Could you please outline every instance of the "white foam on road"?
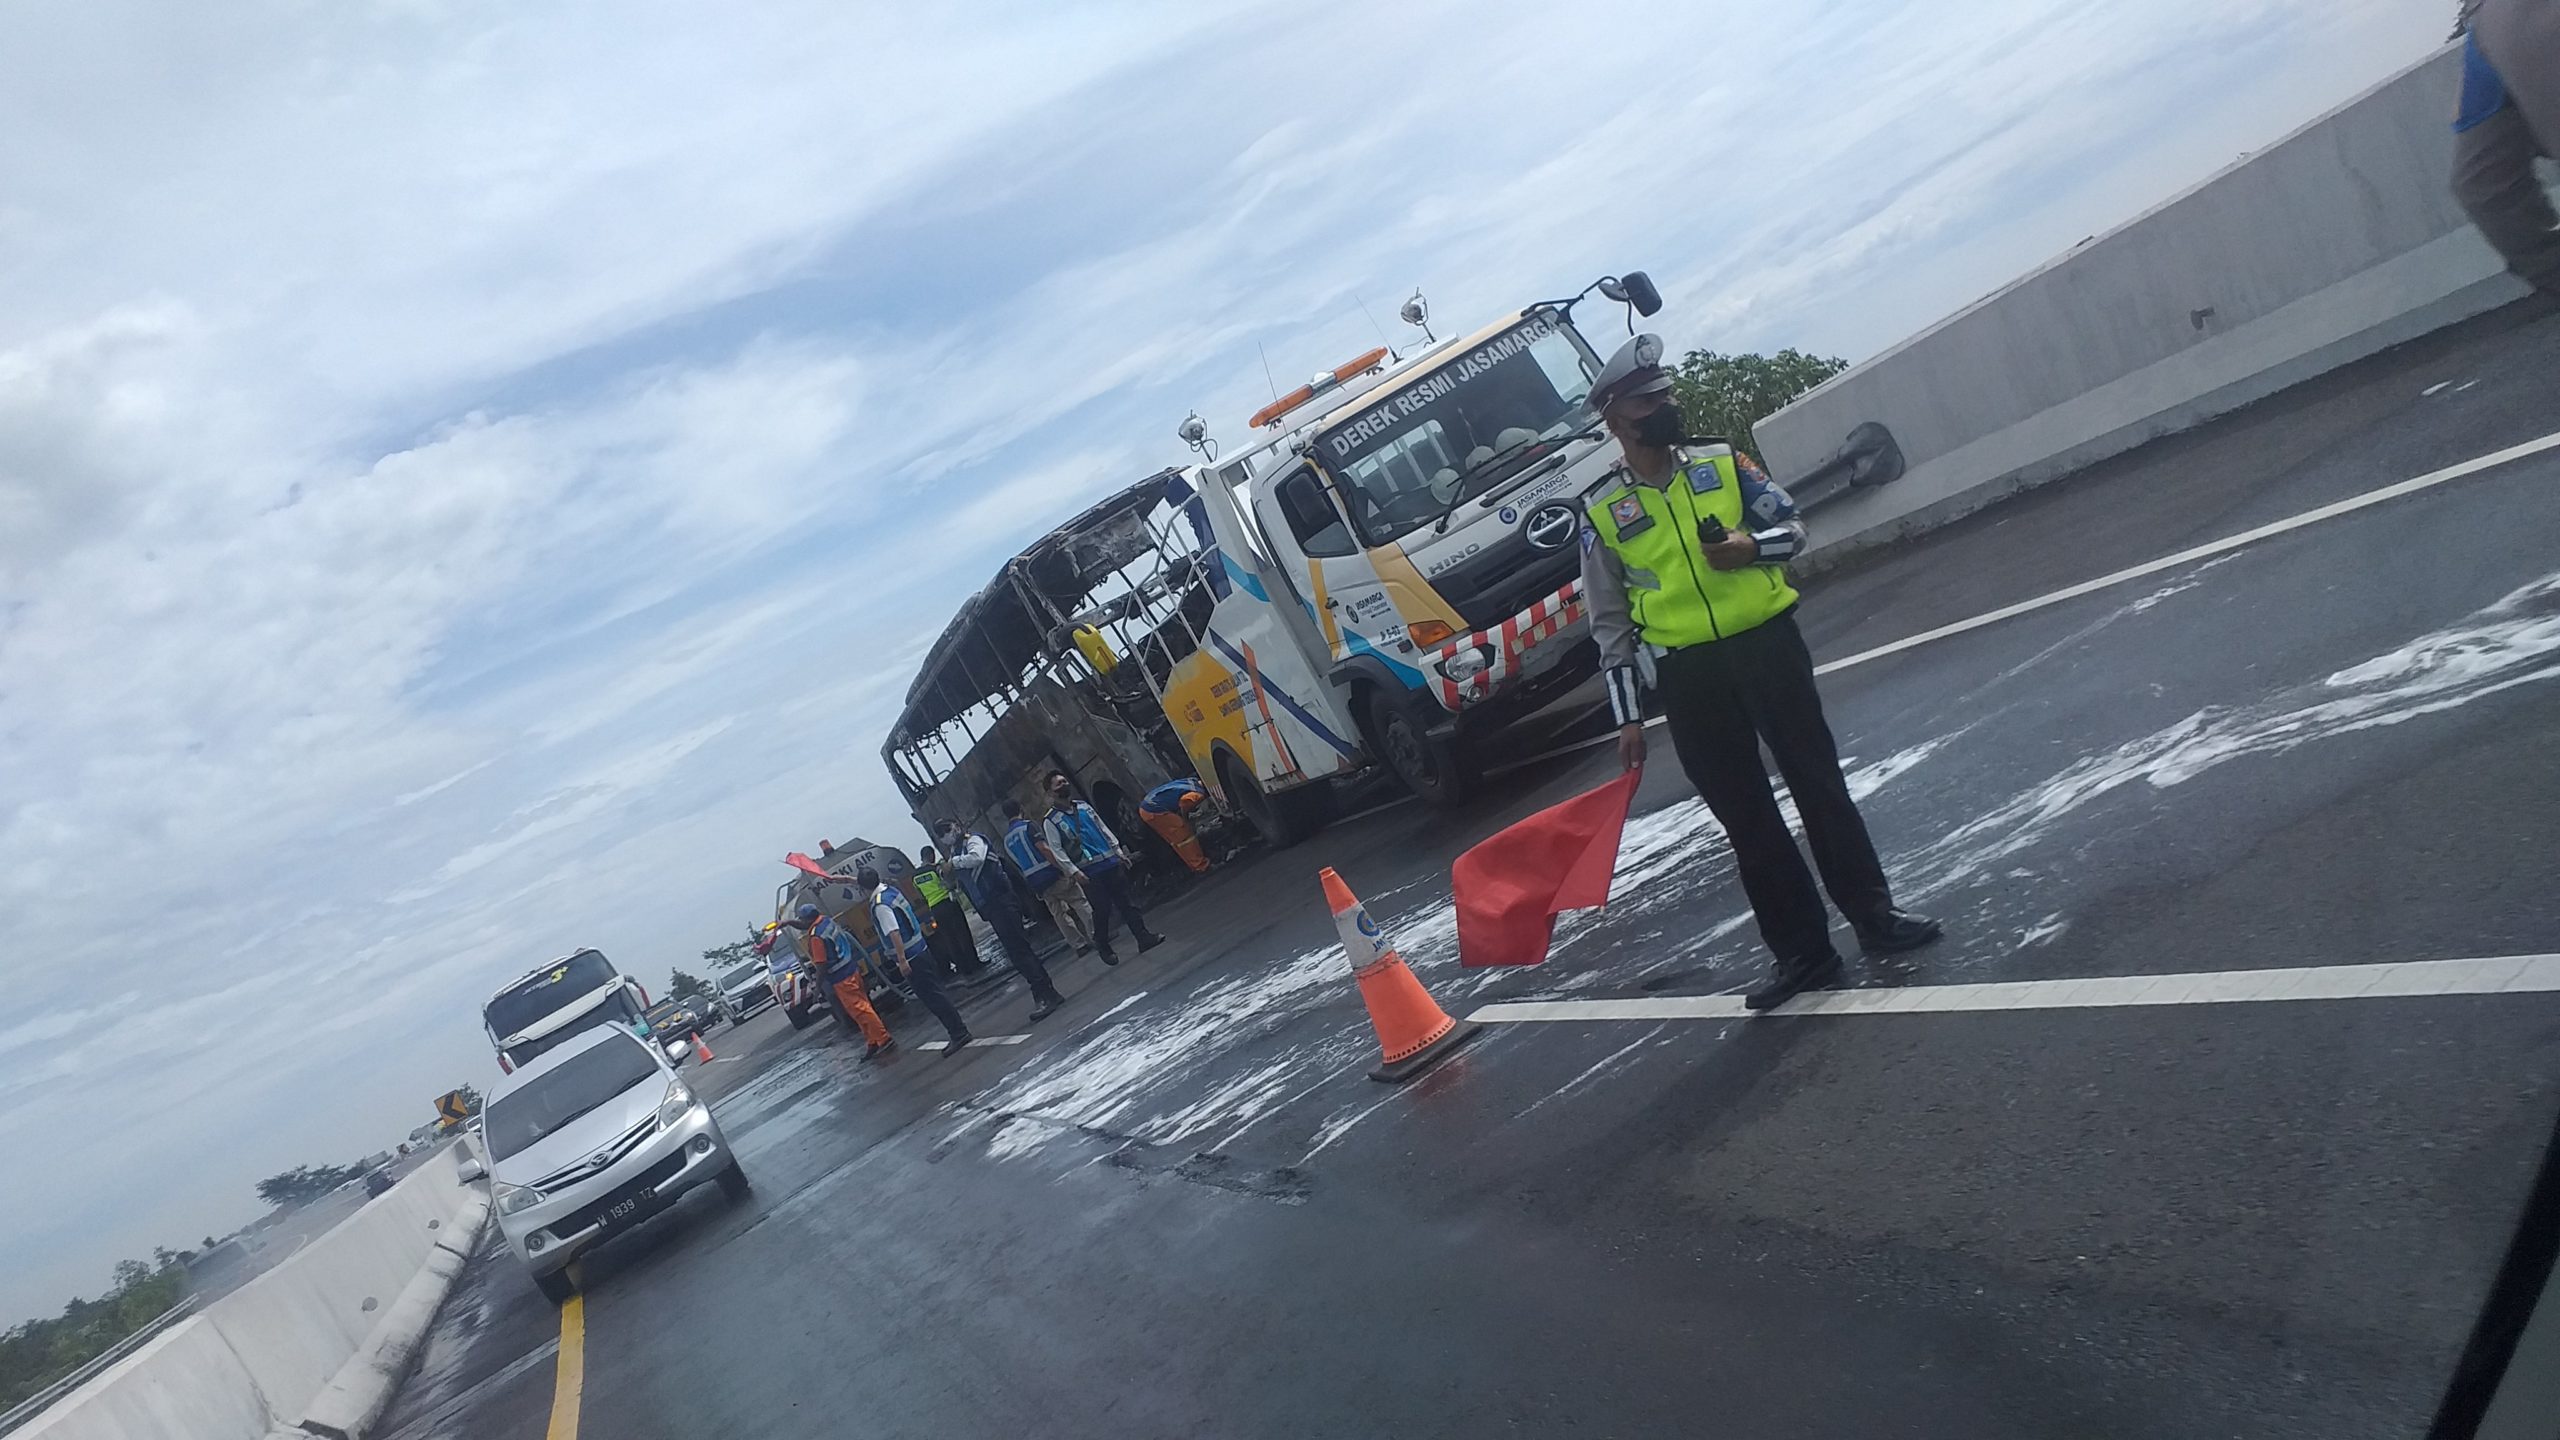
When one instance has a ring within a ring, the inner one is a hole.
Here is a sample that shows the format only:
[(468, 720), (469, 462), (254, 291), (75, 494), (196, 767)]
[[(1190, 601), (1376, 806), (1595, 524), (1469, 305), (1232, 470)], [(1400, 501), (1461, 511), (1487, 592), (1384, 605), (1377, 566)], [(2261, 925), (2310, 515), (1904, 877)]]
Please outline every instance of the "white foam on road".
[(2526, 684), (2560, 678), (2560, 573), (2524, 585), (2451, 626), (2428, 633), (2382, 655), (2247, 706), (2202, 708), (2172, 724), (2074, 763), (1931, 842), (1889, 862), (1899, 894), (1922, 899), (2001, 868), (2011, 858), (2041, 846), (2062, 821), (2126, 787), (2172, 788), (2238, 759), (2281, 754), (2313, 742), (2399, 724), (2450, 710)]
[[(2560, 991), (2560, 955), (2532, 955), (2156, 975), (2089, 977), (2013, 982), (1812, 992), (1757, 1018), (2013, 1011), (2541, 993)], [(1488, 1023), (1727, 1020), (1751, 1015), (1738, 995), (1527, 1002), (1481, 1006), (1468, 1019)]]

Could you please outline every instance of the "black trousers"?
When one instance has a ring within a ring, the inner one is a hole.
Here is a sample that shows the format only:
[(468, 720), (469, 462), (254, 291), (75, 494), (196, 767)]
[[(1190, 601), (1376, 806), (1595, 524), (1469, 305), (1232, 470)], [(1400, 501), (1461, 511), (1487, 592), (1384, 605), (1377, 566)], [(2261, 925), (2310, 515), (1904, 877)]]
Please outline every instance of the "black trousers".
[(1018, 916), (1002, 903), (990, 903), (982, 906), (980, 911), (995, 934), (1010, 966), (1026, 983), (1036, 1000), (1052, 1004), (1063, 1002)]
[(947, 898), (930, 909), (936, 927), (928, 938), (929, 946), (947, 969), (963, 976), (975, 976), (985, 968), (985, 962), (979, 953), (964, 910), (957, 900)]
[(952, 1042), (957, 1043), (969, 1034), (965, 1022), (932, 973), (932, 966), (925, 955), (908, 958), (905, 967), (905, 978), (909, 989), (943, 1027)]
[(1132, 937), (1143, 943), (1151, 936), (1141, 913), (1131, 897), (1128, 865), (1121, 863), (1101, 868), (1086, 867), (1086, 895), (1093, 912), (1096, 947), (1106, 956), (1113, 953), (1108, 930), (1115, 916), (1123, 918)]
[(1727, 834), (1764, 943), (1783, 960), (1819, 955), (1830, 948), (1829, 916), (1774, 796), (1760, 753), (1765, 743), (1798, 809), (1816, 865), (1834, 903), (1856, 928), (1878, 926), (1892, 906), (1890, 890), (1866, 827), (1848, 791), (1817, 689), (1811, 659), (1792, 611), (1741, 634), (1669, 652), (1658, 664), (1659, 689), (1668, 730), (1682, 768)]

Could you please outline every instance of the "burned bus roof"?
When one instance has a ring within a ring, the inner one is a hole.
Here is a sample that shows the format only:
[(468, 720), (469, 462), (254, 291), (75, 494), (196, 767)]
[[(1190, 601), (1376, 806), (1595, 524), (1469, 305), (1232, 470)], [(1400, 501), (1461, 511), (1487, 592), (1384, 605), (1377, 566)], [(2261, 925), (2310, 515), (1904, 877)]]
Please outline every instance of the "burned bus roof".
[(1001, 566), (987, 585), (965, 602), (933, 644), (907, 693), (904, 707), (883, 745), (884, 757), (920, 735), (929, 734), (976, 705), (995, 698), (1047, 649), (1053, 621), (1033, 608), (1026, 592), (1044, 596), (1062, 610), (1072, 608), (1110, 573), (1145, 551), (1145, 545), (1133, 542), (1130, 524), (1165, 500), (1170, 485), (1179, 481), (1183, 471), (1173, 466), (1129, 485), (1061, 524)]

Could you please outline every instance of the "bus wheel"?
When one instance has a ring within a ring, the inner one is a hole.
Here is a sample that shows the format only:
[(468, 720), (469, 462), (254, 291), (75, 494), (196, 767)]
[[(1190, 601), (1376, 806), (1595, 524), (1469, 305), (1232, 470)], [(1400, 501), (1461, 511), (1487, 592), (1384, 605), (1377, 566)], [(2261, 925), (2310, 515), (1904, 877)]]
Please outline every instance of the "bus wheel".
[(1274, 795), (1266, 794), (1232, 755), (1220, 755), (1217, 768), (1228, 795), (1269, 845), (1278, 850), (1296, 845), (1321, 829), (1329, 816), (1329, 796), (1324, 782), (1312, 782)]

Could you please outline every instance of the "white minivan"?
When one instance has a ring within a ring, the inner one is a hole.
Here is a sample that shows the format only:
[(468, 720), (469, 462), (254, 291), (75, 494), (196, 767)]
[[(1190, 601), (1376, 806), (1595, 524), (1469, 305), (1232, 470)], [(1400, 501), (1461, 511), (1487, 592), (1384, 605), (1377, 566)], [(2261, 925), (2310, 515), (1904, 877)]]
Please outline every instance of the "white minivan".
[(715, 1181), (731, 1200), (746, 1197), (750, 1185), (714, 1116), (653, 1044), (616, 1025), (586, 1029), (521, 1065), (494, 1089), (481, 1112), (492, 1200), (500, 1231), (548, 1299), (564, 1302), (577, 1287), (567, 1268), (580, 1252), (659, 1213), (684, 1191)]

